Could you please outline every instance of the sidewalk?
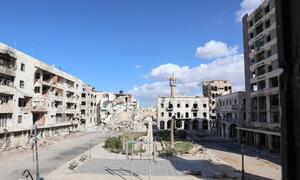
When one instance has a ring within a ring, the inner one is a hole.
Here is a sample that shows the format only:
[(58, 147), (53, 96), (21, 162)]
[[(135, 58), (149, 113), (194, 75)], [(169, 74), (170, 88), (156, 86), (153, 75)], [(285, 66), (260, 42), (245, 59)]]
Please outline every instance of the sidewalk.
[[(92, 180), (105, 179), (122, 180), (131, 179), (131, 160), (126, 160), (126, 155), (111, 153), (101, 147), (105, 144), (102, 143), (92, 148), (91, 153), (92, 158), (80, 163), (73, 171), (68, 169), (69, 163), (80, 158), (79, 156), (68, 162), (67, 162), (50, 173), (45, 179), (54, 180), (60, 179), (69, 180), (94, 179)], [(214, 179), (213, 176), (217, 172), (220, 174), (224, 173), (235, 177), (239, 175), (235, 170), (220, 159), (215, 156), (209, 151), (208, 154), (200, 156), (182, 156), (166, 158), (165, 159), (159, 158), (151, 162), (151, 179), (163, 180), (180, 180), (184, 179), (189, 180), (199, 179), (199, 177), (184, 174), (184, 171), (201, 171), (203, 179)], [(149, 179), (149, 160), (133, 160), (133, 179)], [(90, 151), (87, 151), (83, 154), (89, 155)]]

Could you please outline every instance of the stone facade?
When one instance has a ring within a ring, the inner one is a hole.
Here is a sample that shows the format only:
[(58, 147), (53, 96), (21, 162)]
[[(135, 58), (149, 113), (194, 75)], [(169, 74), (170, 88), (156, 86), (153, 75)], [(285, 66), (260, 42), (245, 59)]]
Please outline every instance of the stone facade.
[(245, 92), (236, 92), (230, 94), (216, 97), (216, 107), (217, 119), (216, 123), (217, 129), (217, 134), (222, 137), (226, 138), (237, 139), (238, 136), (236, 127), (244, 127), (246, 119), (245, 106), (246, 101), (245, 98)]
[(283, 70), (278, 66), (277, 39), (275, 10), (275, 0), (266, 0), (250, 15), (246, 14), (243, 18), (244, 51), (245, 67), (246, 102), (246, 127), (239, 129), (241, 135), (240, 137), (240, 141), (250, 145), (276, 151), (280, 151), (280, 107), (281, 107), (279, 99), (279, 77)]
[(158, 97), (157, 104), (157, 109), (158, 129), (165, 130), (170, 128), (171, 118), (175, 116), (175, 128), (178, 129), (191, 130), (207, 132), (210, 128), (209, 125), (209, 118), (208, 120), (209, 115), (208, 98), (202, 97), (193, 97), (195, 96), (189, 97), (185, 96), (183, 97)]
[(166, 130), (170, 128), (172, 118), (175, 118), (175, 129), (181, 129), (199, 132), (203, 132), (207, 133), (210, 129), (209, 122), (209, 113), (208, 98), (196, 96), (176, 96), (176, 78), (173, 74), (169, 81), (170, 85), (170, 97), (158, 97), (157, 102), (157, 125), (158, 129), (162, 130)]
[(79, 79), (69, 74), (54, 66), (50, 66), (45, 63), (27, 55), (4, 44), (0, 43), (0, 138), (3, 148), (8, 148), (22, 146), (27, 143), (30, 135), (30, 131), (36, 123), (40, 138), (46, 138), (56, 134), (67, 133), (80, 127), (86, 124), (80, 124), (81, 112), (81, 93), (85, 84)]

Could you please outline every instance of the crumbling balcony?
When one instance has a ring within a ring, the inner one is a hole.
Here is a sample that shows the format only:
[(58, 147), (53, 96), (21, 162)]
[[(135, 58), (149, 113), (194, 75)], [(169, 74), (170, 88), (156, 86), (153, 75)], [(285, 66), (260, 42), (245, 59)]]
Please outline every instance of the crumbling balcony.
[(11, 56), (7, 53), (6, 54), (0, 53), (0, 73), (5, 74), (11, 76), (13, 76), (13, 78), (16, 74), (16, 68), (17, 70), (16, 63), (16, 58), (15, 58)]

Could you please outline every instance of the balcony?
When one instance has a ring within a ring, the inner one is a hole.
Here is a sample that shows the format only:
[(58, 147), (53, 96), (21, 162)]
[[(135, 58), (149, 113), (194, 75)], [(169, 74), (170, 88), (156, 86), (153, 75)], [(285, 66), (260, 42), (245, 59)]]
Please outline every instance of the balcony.
[(4, 85), (0, 83), (0, 93), (7, 94), (11, 94), (11, 95), (15, 94), (15, 89), (12, 85), (13, 83), (12, 82), (7, 85)]
[(79, 112), (79, 110), (75, 109), (66, 109), (65, 112), (67, 114), (75, 114)]
[(12, 102), (10, 102), (6, 103), (0, 104), (0, 113), (13, 113), (14, 111), (14, 106)]
[(11, 76), (15, 76), (16, 74), (16, 69), (17, 69), (15, 65), (10, 64), (6, 66), (7, 65), (4, 65), (0, 64), (0, 71), (3, 75), (4, 74)]
[(192, 107), (192, 111), (198, 111), (200, 109), (197, 107)]

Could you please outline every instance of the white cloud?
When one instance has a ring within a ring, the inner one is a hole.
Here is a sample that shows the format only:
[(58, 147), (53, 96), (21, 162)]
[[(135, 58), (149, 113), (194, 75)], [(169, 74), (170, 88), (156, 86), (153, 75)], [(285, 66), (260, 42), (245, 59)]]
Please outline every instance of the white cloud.
[(134, 66), (134, 68), (139, 69), (143, 66), (140, 65), (138, 64)]
[(239, 9), (236, 13), (236, 20), (237, 22), (241, 22), (242, 21), (242, 17), (246, 14), (248, 13), (249, 14), (253, 12), (262, 2), (264, 0), (243, 0), (240, 5), (240, 11)]
[(200, 58), (209, 59), (222, 57), (232, 55), (237, 53), (238, 48), (235, 46), (236, 47), (231, 47), (226, 44), (226, 43), (219, 41), (212, 40), (204, 44), (204, 46), (201, 46), (196, 49), (196, 57)]
[(151, 105), (155, 104), (157, 96), (165, 96), (170, 94), (170, 88), (169, 90), (168, 80), (171, 74), (174, 73), (178, 79), (178, 83), (177, 87), (178, 91), (178, 94), (187, 95), (202, 95), (202, 82), (216, 79), (225, 80), (229, 80), (233, 85), (233, 90), (236, 91), (240, 90), (244, 90), (244, 63), (242, 54), (236, 54), (234, 55), (230, 55), (225, 57), (219, 58), (207, 64), (201, 64), (197, 66), (193, 67), (185, 66), (181, 66), (174, 64), (169, 63), (167, 64), (163, 64), (151, 70), (151, 71), (146, 77), (152, 80), (155, 80), (155, 82), (137, 86), (128, 92), (133, 94), (140, 101), (142, 105)]

